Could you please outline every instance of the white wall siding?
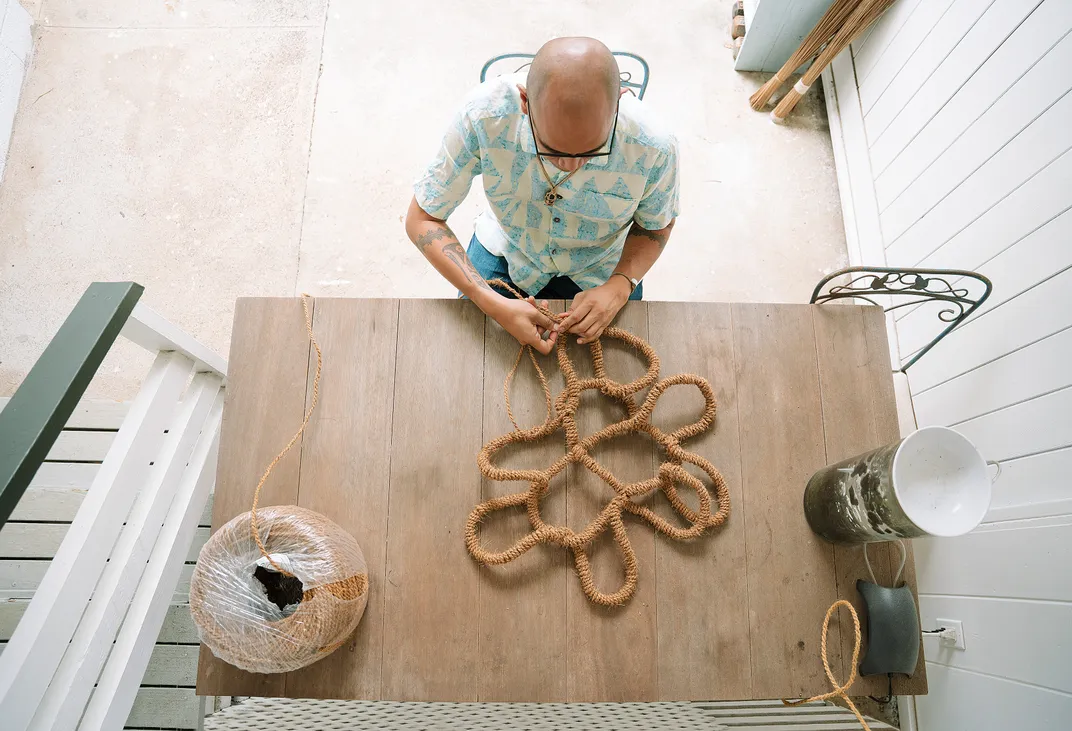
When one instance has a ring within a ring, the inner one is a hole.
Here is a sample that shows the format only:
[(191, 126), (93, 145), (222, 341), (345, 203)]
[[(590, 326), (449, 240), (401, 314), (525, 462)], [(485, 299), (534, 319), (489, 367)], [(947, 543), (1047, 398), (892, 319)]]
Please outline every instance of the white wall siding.
[[(991, 278), (995, 289), (985, 306), (907, 372), (917, 423), (951, 425), (970, 438), (988, 459), (1001, 460), (1003, 471), (983, 526), (961, 539), (918, 539), (915, 546), (922, 624), (934, 629), (938, 618), (962, 620), (967, 640), (966, 651), (940, 649), (936, 639), (925, 640), (930, 693), (916, 704), (920, 731), (956, 729), (1065, 728), (1072, 724), (1072, 475), (1072, 126), (1072, 5), (1068, 0), (901, 0), (823, 78), (833, 82), (837, 123), (830, 126), (844, 171), (838, 170), (843, 199), (853, 207), (845, 216), (858, 238), (855, 264), (976, 270)], [(935, 305), (901, 309), (895, 319), (897, 350), (903, 363), (941, 330)]]
[(924, 641), (928, 657), (935, 663), (998, 677), (1012, 675), (1028, 683), (1053, 690), (1072, 687), (1072, 663), (1067, 661), (1072, 648), (1072, 605), (1063, 602), (1012, 600), (996, 600), (989, 598), (967, 598), (956, 596), (930, 595), (920, 599), (921, 624), (926, 628), (939, 627), (938, 618), (960, 618), (966, 629), (966, 645), (971, 652), (940, 647), (937, 636), (928, 636)]
[(920, 731), (974, 731), (978, 730), (1011, 731), (1047, 731), (1067, 728), (1070, 709), (1069, 695), (1063, 693), (1001, 678), (927, 662), (930, 694), (916, 699)]

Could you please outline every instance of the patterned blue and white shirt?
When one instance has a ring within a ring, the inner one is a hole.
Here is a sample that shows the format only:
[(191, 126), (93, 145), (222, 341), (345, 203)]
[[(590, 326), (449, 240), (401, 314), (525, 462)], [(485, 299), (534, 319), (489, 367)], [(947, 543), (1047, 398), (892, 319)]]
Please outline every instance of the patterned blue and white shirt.
[[(553, 276), (566, 275), (584, 290), (607, 282), (620, 258), (627, 232), (632, 222), (650, 231), (666, 227), (679, 213), (677, 141), (646, 114), (642, 103), (629, 93), (622, 97), (611, 156), (591, 159), (556, 191), (563, 197), (550, 208), (543, 201), (550, 187), (539, 169), (534, 141), (526, 115), (522, 114), (518, 83), (525, 84), (525, 72), (489, 80), (471, 92), (446, 134), (438, 155), (415, 185), (416, 203), (431, 216), (445, 220), (465, 199), (474, 177), (481, 174), (488, 207), (474, 225), (476, 237), (489, 252), (506, 258), (512, 280), (530, 294), (540, 291)], [(555, 182), (568, 175), (545, 160), (546, 170)]]

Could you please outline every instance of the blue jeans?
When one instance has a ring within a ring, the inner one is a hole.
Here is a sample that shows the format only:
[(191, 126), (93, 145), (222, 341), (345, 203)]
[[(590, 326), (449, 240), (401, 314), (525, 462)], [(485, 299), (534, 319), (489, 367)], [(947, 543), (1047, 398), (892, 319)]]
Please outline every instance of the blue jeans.
[[(469, 258), (477, 270), (486, 280), (499, 279), (507, 283), (526, 296), (530, 295), (512, 281), (505, 258), (494, 255), (487, 251), (474, 235), (471, 240), (467, 252)], [(567, 276), (555, 276), (534, 296), (538, 299), (558, 299), (563, 300), (572, 299), (583, 290)], [(640, 282), (629, 297), (630, 300), (642, 300), (644, 283)]]

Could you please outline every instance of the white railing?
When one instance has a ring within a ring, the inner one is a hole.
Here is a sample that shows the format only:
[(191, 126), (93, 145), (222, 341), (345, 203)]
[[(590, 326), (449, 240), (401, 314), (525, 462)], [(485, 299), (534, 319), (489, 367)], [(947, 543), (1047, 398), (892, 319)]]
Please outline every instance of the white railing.
[(130, 712), (201, 515), (214, 484), (227, 362), (139, 303), (121, 333), (130, 340), (158, 354), (55, 557), (0, 658), (0, 728), (10, 731), (121, 729)]

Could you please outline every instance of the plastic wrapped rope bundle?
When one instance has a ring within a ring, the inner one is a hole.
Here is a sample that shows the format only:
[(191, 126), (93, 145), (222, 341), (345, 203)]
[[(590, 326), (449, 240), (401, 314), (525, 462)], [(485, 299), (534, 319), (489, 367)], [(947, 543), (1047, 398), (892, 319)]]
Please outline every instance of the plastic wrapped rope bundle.
[(202, 640), (217, 657), (241, 669), (258, 673), (286, 672), (309, 665), (340, 647), (355, 629), (364, 612), (368, 596), (367, 565), (356, 539), (335, 523), (316, 512), (291, 505), (259, 508), (256, 512), (256, 528), (265, 549), (258, 545), (250, 511), (236, 517), (216, 532), (201, 550), (190, 585), (190, 606)]

